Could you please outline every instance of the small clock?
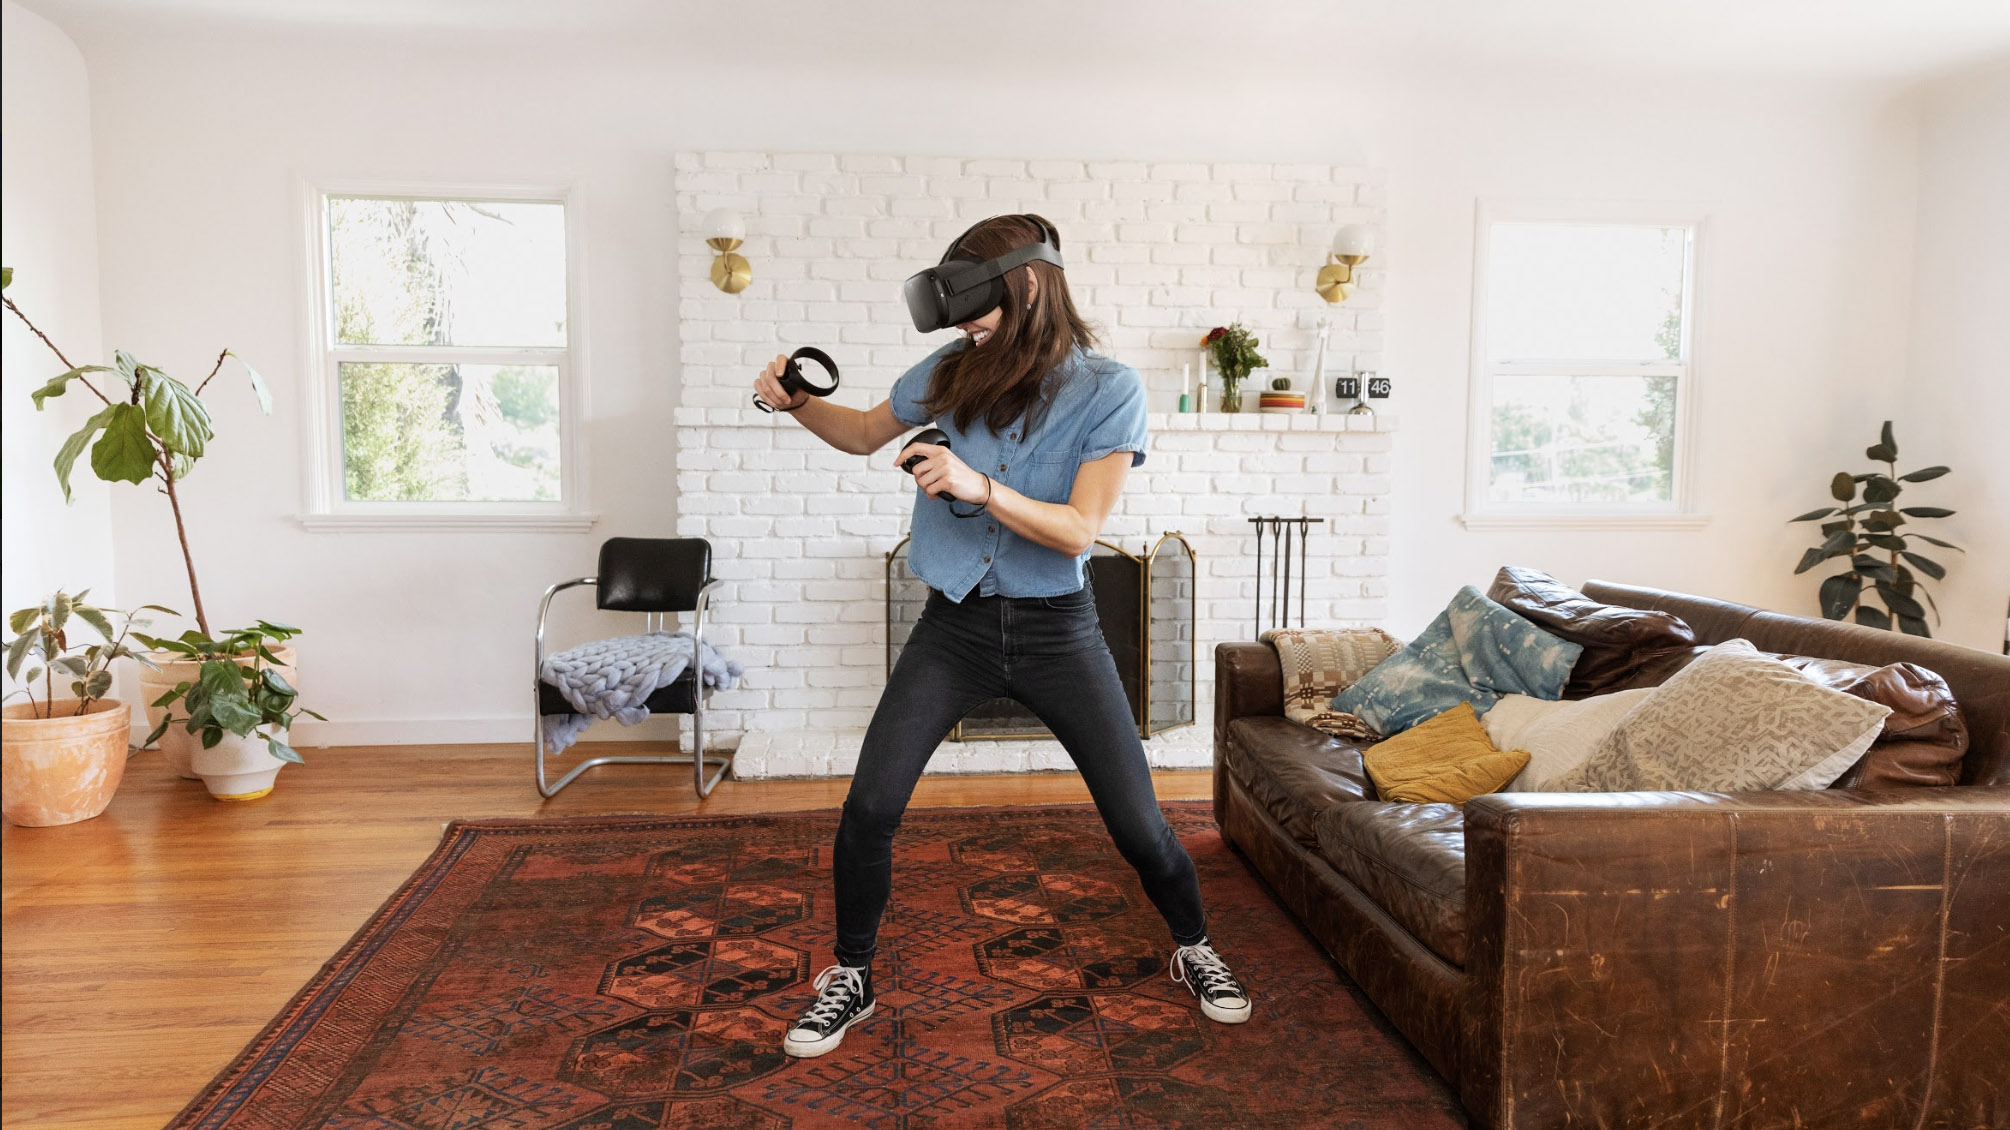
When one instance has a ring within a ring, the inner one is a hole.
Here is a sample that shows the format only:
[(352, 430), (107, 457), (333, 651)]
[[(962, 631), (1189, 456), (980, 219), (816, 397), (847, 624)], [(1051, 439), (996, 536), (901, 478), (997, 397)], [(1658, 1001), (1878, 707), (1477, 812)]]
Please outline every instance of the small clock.
[(1391, 381), (1387, 378), (1370, 376), (1367, 381), (1367, 394), (1370, 399), (1377, 399), (1388, 398), (1391, 394)]

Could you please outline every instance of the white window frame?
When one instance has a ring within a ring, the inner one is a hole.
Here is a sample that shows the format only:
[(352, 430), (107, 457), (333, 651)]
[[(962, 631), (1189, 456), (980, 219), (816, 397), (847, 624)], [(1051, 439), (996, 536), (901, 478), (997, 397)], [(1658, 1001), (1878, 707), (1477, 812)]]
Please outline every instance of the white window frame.
[[(583, 231), (576, 191), (571, 185), (332, 179), (302, 181), (302, 226), (305, 232), (306, 319), (303, 404), (304, 497), (299, 522), (308, 531), (475, 531), (586, 532), (598, 521), (586, 501), (587, 473), (580, 424), (587, 406)], [(559, 203), (566, 209), (566, 346), (488, 349), (436, 346), (346, 345), (335, 342), (330, 292), (327, 206), (329, 197)], [(449, 359), (458, 363), (555, 365), (558, 371), (560, 494), (558, 501), (385, 502), (346, 499), (338, 364), (358, 361), (434, 363)]]
[[(1703, 280), (1707, 227), (1706, 213), (1701, 206), (1538, 202), (1481, 200), (1476, 207), (1465, 504), (1460, 520), (1468, 530), (1559, 529), (1687, 529), (1705, 526), (1710, 516), (1696, 511), (1694, 494), (1695, 432), (1699, 388), (1699, 328), (1707, 285)], [(1490, 358), (1488, 312), (1491, 230), (1497, 223), (1536, 223), (1684, 227), (1691, 230), (1685, 274), (1682, 360), (1675, 362), (1495, 362)], [(1676, 414), (1670, 501), (1628, 504), (1505, 503), (1490, 500), (1491, 428), (1495, 376), (1516, 375), (1670, 375), (1676, 378)]]

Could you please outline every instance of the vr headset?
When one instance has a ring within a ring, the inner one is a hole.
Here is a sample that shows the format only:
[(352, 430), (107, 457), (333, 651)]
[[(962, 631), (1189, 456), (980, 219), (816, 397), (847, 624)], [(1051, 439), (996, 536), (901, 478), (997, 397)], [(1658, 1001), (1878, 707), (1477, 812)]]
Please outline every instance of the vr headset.
[(937, 265), (909, 277), (902, 288), (914, 326), (921, 332), (931, 332), (982, 317), (1003, 304), (1008, 292), (1003, 278), (1008, 272), (1038, 260), (1066, 269), (1060, 255), (1058, 231), (1039, 217), (1022, 216), (1036, 224), (1044, 234), (1040, 242), (1024, 245), (996, 258), (985, 260), (958, 252), (962, 242), (978, 224), (957, 237)]

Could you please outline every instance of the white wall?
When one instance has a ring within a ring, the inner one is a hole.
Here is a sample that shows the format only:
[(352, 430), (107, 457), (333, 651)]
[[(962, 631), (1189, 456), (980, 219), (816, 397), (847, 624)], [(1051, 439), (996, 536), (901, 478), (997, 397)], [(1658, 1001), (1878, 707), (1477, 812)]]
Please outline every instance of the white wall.
[[(98, 250), (94, 203), (90, 94), (84, 59), (61, 29), (9, 0), (0, 5), (0, 186), (6, 206), (0, 216), (0, 245), (17, 281), (5, 293), (76, 364), (101, 363)], [(36, 603), (51, 591), (90, 588), (93, 602), (114, 605), (110, 492), (90, 471), (86, 456), (73, 476), (74, 504), (66, 506), (50, 465), (62, 441), (101, 406), (78, 389), (37, 413), (28, 395), (65, 368), (11, 311), (0, 316), (0, 375), (0, 511), (6, 515), (0, 551), (0, 608), (9, 611)]]
[(1913, 297), (1909, 381), (1893, 414), (1902, 472), (1932, 464), (1949, 465), (1953, 474), (1909, 490), (1902, 500), (1951, 508), (1958, 514), (1922, 527), (1966, 549), (1965, 554), (1921, 546), (1921, 551), (1950, 569), (1945, 583), (1931, 584), (1944, 619), (1937, 636), (1992, 651), (2002, 647), (2006, 598), (2010, 598), (2010, 430), (2010, 66), (2000, 66), (1937, 83), (1923, 93), (1917, 249)]
[[(1818, 503), (1832, 464), (1846, 465), (1896, 399), (1893, 377), (1904, 365), (1914, 128), (1883, 85), (1463, 70), (1211, 71), (1198, 55), (1149, 68), (1155, 81), (1079, 68), (1034, 76), (989, 111), (934, 96), (943, 76), (919, 72), (763, 71), (758, 51), (615, 52), (288, 27), (141, 29), (91, 39), (102, 230), (107, 243), (106, 322), (125, 347), (174, 371), (189, 371), (228, 344), (272, 378), (280, 407), (266, 421), (240, 389), (216, 395), (219, 437), (186, 499), (213, 618), (222, 624), (275, 616), (307, 628), (303, 666), (312, 704), (342, 721), (346, 739), (521, 738), (528, 629), (537, 593), (553, 579), (588, 572), (600, 536), (671, 534), (677, 521), (668, 436), (679, 382), (672, 160), (678, 149), (747, 148), (1112, 159), (1311, 162), (1388, 168), (1390, 240), (1371, 267), (1388, 271), (1385, 374), (1397, 380), (1391, 628), (1413, 633), (1461, 582), (1482, 583), (1503, 560), (1810, 611), (1814, 584), (1790, 576), (1804, 529), (1782, 519)], [(592, 534), (307, 534), (291, 521), (300, 504), (298, 379), (303, 337), (298, 180), (303, 175), (575, 182), (586, 219), (593, 506), (605, 519)], [(1473, 199), (1493, 196), (1705, 201), (1714, 244), (1698, 360), (1702, 399), (1699, 501), (1713, 521), (1692, 533), (1475, 534), (1456, 526), (1462, 472)], [(157, 499), (125, 491), (116, 498), (121, 594), (166, 601), (181, 591), (168, 518)]]

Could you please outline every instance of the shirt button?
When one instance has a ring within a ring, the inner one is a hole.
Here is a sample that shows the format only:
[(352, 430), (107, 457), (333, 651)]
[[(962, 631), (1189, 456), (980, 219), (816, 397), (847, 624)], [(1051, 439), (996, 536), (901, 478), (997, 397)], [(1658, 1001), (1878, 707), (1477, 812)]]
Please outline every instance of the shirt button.
[(1006, 464), (1001, 463), (998, 468), (1001, 472), (1007, 470)]
[(991, 556), (987, 555), (983, 557), (983, 562), (988, 563), (991, 561)]
[(987, 526), (987, 532), (996, 532), (996, 526)]
[(1019, 437), (1017, 433), (1012, 433), (1007, 437), (1010, 439), (1016, 441)]

